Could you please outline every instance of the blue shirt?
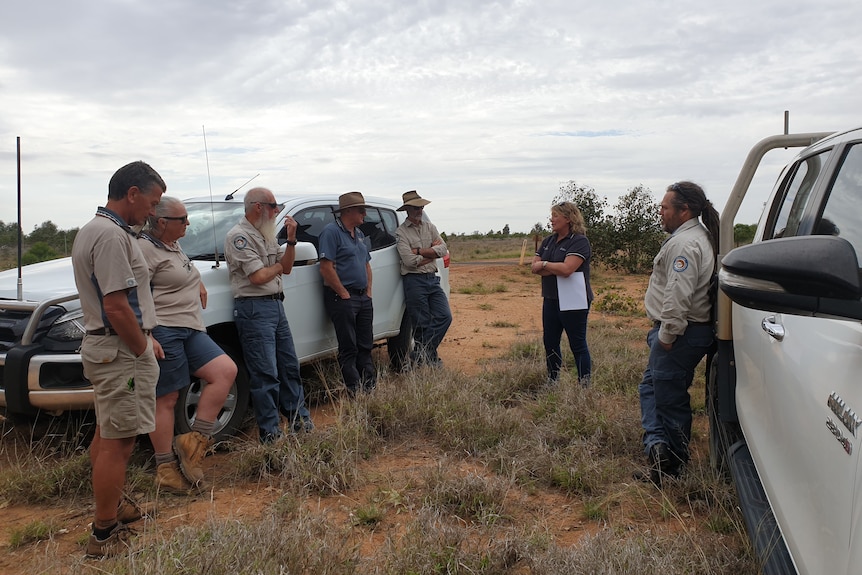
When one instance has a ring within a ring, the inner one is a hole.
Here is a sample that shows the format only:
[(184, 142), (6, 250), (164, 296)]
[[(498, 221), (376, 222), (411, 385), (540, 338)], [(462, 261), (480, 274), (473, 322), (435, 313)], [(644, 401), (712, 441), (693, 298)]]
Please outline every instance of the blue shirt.
[[(583, 272), (584, 276), (588, 303), (594, 299), (590, 284), (590, 269), (589, 264), (591, 256), (591, 246), (586, 236), (582, 234), (571, 234), (557, 243), (557, 234), (552, 234), (544, 240), (536, 253), (542, 261), (555, 262), (564, 262), (567, 256), (574, 255), (582, 258), (583, 262), (577, 271)], [(542, 276), (542, 298), (559, 299), (556, 275)]]
[(365, 237), (363, 233), (358, 227), (354, 228), (353, 236), (346, 230), (340, 220), (336, 220), (336, 222), (330, 223), (324, 228), (319, 237), (320, 258), (334, 262), (337, 275), (343, 286), (349, 289), (366, 289), (368, 284), (366, 265), (371, 258), (365, 242)]

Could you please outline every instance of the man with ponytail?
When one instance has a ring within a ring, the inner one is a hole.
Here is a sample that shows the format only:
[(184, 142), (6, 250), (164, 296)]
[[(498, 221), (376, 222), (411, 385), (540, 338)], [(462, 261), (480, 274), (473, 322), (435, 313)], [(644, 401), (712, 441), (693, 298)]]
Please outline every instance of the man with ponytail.
[(714, 343), (714, 328), (711, 320), (713, 300), (711, 286), (716, 267), (719, 223), (718, 214), (700, 186), (684, 180), (669, 186), (660, 204), (660, 216), (663, 229), (670, 234), (654, 260), (653, 270), (645, 297), (646, 312), (653, 325), (647, 336), (650, 353), (648, 364), (639, 387), (644, 449), (649, 462), (648, 473), (636, 472), (636, 478), (651, 481), (660, 487), (663, 477), (678, 477), (689, 457), (688, 445), (691, 437), (692, 414), (688, 389), (692, 383), (696, 367)]

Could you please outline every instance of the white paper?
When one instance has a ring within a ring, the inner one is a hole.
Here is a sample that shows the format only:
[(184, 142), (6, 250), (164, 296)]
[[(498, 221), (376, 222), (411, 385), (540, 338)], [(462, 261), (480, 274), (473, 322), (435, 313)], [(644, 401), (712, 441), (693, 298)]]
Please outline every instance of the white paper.
[(583, 310), (588, 309), (586, 286), (583, 272), (578, 271), (571, 274), (567, 277), (557, 276), (558, 291), (560, 307), (560, 311), (579, 310)]

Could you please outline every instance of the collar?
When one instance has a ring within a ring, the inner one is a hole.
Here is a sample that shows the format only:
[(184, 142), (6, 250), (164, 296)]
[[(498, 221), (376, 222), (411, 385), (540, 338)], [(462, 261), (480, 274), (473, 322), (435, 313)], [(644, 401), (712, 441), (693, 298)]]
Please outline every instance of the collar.
[(679, 233), (692, 228), (700, 225), (699, 219), (696, 216), (687, 220), (676, 229), (672, 235), (676, 235)]
[(138, 235), (123, 219), (119, 214), (105, 207), (101, 206), (97, 208), (96, 216), (107, 218), (132, 236), (138, 237)]
[(148, 240), (154, 245), (159, 248), (164, 249), (170, 251), (181, 251), (177, 243), (173, 246), (167, 244), (143, 230), (138, 236), (139, 238)]

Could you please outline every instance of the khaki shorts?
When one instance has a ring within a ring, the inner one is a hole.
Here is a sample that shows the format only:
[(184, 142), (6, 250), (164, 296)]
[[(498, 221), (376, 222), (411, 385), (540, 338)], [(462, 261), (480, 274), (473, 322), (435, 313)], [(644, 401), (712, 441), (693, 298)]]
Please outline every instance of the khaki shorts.
[(81, 353), (84, 375), (93, 384), (96, 418), (101, 437), (108, 439), (121, 439), (152, 432), (155, 428), (155, 390), (159, 374), (159, 367), (152, 349), (152, 340), (148, 337), (147, 350), (137, 358), (119, 337), (114, 335), (86, 335), (82, 344)]

